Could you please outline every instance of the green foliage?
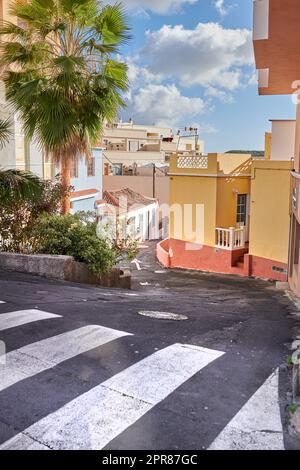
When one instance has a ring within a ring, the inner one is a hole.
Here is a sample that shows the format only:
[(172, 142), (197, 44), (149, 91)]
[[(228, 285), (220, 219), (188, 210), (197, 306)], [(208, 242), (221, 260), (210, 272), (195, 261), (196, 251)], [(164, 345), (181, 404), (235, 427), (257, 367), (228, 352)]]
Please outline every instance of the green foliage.
[(110, 248), (106, 241), (99, 238), (96, 232), (96, 222), (91, 220), (84, 214), (67, 215), (63, 216), (55, 215), (45, 215), (40, 218), (40, 222), (36, 225), (34, 233), (35, 243), (35, 251), (38, 253), (73, 256), (76, 261), (86, 263), (94, 274), (99, 276), (108, 271), (116, 264), (118, 254), (116, 250)]
[(0, 170), (0, 204), (5, 207), (9, 207), (13, 201), (17, 203), (21, 203), (25, 201), (33, 201), (37, 202), (40, 201), (43, 195), (44, 184), (40, 178), (32, 173), (19, 170), (10, 169), (6, 170)]
[(113, 121), (120, 107), (124, 105), (122, 95), (127, 89), (127, 67), (124, 63), (112, 58), (113, 53), (115, 58), (120, 45), (129, 39), (129, 30), (124, 11), (120, 4), (104, 6), (96, 0), (30, 0), (26, 1), (16, 0), (11, 3), (10, 11), (12, 15), (18, 18), (18, 25), (6, 21), (0, 30), (1, 40), (1, 56), (0, 63), (2, 67), (7, 99), (20, 116), (23, 123), (26, 137), (30, 139), (34, 136), (40, 147), (57, 161), (61, 161), (68, 157), (76, 158), (83, 155), (89, 157), (91, 147), (100, 136), (103, 120)]
[(131, 234), (128, 226), (129, 222), (122, 222), (114, 217), (108, 217), (110, 216), (102, 218), (98, 223), (97, 228), (97, 233), (98, 237), (106, 241), (109, 246), (113, 249), (117, 256), (116, 261), (119, 263), (127, 260), (132, 261), (136, 256), (138, 252), (138, 244), (136, 238)]
[[(48, 181), (42, 181), (31, 174), (21, 172), (14, 170), (10, 170), (7, 172), (0, 172), (0, 251), (23, 253), (30, 253), (34, 251), (34, 239), (32, 236), (32, 232), (39, 221), (40, 216), (44, 213), (53, 214), (57, 213), (60, 209), (62, 200), (69, 191), (64, 189), (58, 180), (54, 182)], [(17, 181), (13, 180), (17, 177)]]
[(293, 403), (288, 406), (288, 410), (290, 414), (290, 415), (294, 415), (298, 409), (299, 407), (299, 405), (295, 403)]
[(10, 120), (8, 119), (6, 120), (0, 119), (0, 148), (2, 149), (9, 140), (12, 135), (11, 124)]
[(288, 368), (293, 368), (294, 364), (294, 361), (292, 356), (287, 356), (287, 359), (286, 360)]
[(62, 201), (69, 193), (58, 180), (54, 181), (43, 181), (34, 175), (16, 170), (0, 171), (0, 251), (30, 254), (37, 253), (73, 256), (76, 261), (86, 263), (94, 274), (99, 276), (108, 271), (125, 256), (129, 257), (133, 255), (136, 244), (128, 239), (120, 240), (109, 243), (107, 239), (98, 236), (95, 213), (81, 213), (63, 216), (59, 215)]

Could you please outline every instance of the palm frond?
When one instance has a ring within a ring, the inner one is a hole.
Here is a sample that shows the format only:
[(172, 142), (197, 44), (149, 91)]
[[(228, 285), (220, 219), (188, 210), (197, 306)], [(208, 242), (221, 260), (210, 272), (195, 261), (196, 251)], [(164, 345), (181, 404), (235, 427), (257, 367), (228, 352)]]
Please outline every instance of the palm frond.
[(44, 183), (40, 179), (40, 178), (32, 173), (19, 170), (15, 169), (11, 169), (5, 170), (0, 169), (0, 201), (3, 205), (11, 199), (13, 199), (16, 201), (22, 201), (29, 200), (36, 201), (40, 200), (43, 194)]
[(0, 119), (0, 148), (2, 148), (6, 145), (5, 144), (9, 142), (10, 138), (13, 134), (12, 130), (11, 129), (11, 124), (12, 126), (10, 119), (5, 119), (7, 120)]

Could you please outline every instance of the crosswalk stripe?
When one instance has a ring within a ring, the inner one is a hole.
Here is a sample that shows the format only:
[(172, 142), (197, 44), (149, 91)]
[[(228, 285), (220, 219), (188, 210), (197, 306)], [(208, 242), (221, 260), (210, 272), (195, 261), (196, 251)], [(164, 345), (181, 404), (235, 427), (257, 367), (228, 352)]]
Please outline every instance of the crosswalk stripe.
[(14, 311), (12, 312), (0, 314), (0, 331), (1, 331), (18, 326), (37, 321), (53, 318), (61, 317), (62, 316), (47, 312), (36, 309), (30, 309), (28, 310)]
[(0, 449), (21, 449), (28, 448), (36, 442), (48, 449), (100, 449), (106, 446), (109, 442), (134, 423), (186, 381), (210, 363), (223, 355), (223, 352), (188, 345), (174, 344), (149, 356), (68, 403), (63, 407), (34, 424), (2, 445)]
[(105, 344), (121, 337), (131, 335), (128, 333), (96, 325), (89, 325), (84, 327), (51, 337), (31, 344), (14, 351), (7, 353), (5, 357), (5, 364), (0, 366), (0, 391), (16, 383), (53, 367), (71, 358)]
[(278, 370), (272, 374), (228, 424), (210, 446), (208, 450), (284, 450), (283, 431), (279, 405), (279, 398), (278, 387), (279, 383)]

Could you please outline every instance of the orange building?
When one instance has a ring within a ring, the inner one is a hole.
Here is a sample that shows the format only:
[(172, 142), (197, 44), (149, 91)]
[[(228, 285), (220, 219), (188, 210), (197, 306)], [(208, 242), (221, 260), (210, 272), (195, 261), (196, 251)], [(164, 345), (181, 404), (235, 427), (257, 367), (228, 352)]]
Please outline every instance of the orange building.
[(294, 147), (294, 167), (291, 173), (292, 178), (291, 191), (291, 224), (289, 258), (289, 282), (293, 291), (300, 297), (300, 193), (300, 97), (299, 93), (300, 85), (300, 58), (299, 54), (300, 34), (300, 15), (299, 0), (254, 0), (254, 28), (253, 35), (256, 64), (259, 75), (259, 95), (293, 94), (297, 105), (296, 129)]

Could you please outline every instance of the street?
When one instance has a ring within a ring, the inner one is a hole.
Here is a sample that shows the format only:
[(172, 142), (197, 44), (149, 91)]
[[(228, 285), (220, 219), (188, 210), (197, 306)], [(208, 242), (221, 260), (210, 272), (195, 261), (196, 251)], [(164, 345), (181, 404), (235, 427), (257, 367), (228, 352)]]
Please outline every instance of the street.
[[(144, 449), (148, 450), (237, 449), (287, 449), (295, 447), (285, 430), (286, 385), (288, 381), (283, 367), (289, 354), (288, 345), (291, 340), (292, 319), (289, 315), (295, 307), (284, 292), (276, 290), (273, 284), (259, 280), (192, 272), (163, 270), (154, 260), (153, 247), (150, 243), (150, 249), (145, 248), (139, 255), (140, 271), (133, 266), (133, 287), (131, 291), (93, 287), (54, 281), (16, 273), (0, 272), (0, 338), (6, 346), (6, 364), (0, 365), (0, 449)], [(157, 311), (180, 315), (169, 318), (157, 318)]]

